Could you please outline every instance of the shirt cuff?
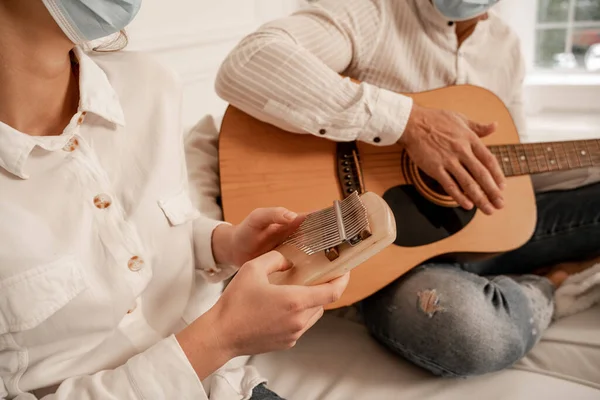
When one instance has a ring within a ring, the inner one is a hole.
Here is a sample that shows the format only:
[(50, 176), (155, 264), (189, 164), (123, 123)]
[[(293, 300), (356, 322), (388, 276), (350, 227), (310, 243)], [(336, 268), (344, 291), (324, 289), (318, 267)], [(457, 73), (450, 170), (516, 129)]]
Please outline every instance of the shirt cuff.
[(217, 265), (212, 250), (212, 238), (214, 229), (221, 224), (230, 224), (226, 222), (215, 220), (201, 215), (193, 221), (193, 229), (194, 247), (196, 266), (203, 278), (209, 282), (214, 283), (220, 282), (227, 279), (236, 273), (238, 269), (234, 266), (226, 265)]
[(201, 382), (175, 337), (171, 336), (162, 340), (144, 352), (130, 359), (126, 365), (129, 376), (142, 399), (173, 399), (180, 398), (183, 392), (186, 398), (202, 400), (209, 400)]
[(393, 145), (399, 140), (407, 124), (412, 110), (413, 102), (412, 98), (384, 89), (378, 88), (378, 94), (372, 112), (371, 116), (366, 126), (358, 137), (358, 140), (371, 144), (382, 146)]

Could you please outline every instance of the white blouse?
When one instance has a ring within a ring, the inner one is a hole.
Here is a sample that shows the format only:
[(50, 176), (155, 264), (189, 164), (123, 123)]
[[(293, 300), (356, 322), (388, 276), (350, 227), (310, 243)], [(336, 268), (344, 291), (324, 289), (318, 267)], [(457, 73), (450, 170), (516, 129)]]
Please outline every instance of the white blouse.
[[(211, 249), (211, 232), (220, 222), (200, 215), (198, 208), (214, 212), (216, 206), (205, 200), (206, 191), (214, 191), (214, 144), (198, 129), (191, 133), (186, 150), (181, 122), (181, 88), (174, 75), (143, 55), (127, 52), (89, 56), (76, 49), (80, 65), (80, 100), (78, 112), (60, 136), (30, 137), (0, 122), (0, 399), (162, 399), (248, 399), (253, 387), (262, 381), (253, 368), (243, 366), (244, 359), (237, 360), (201, 383), (173, 335), (215, 304), (222, 289), (221, 281), (231, 275), (235, 269), (215, 265)], [(208, 188), (199, 186), (213, 180)], [(185, 151), (190, 163), (186, 168)], [(191, 186), (188, 190), (188, 168)]]

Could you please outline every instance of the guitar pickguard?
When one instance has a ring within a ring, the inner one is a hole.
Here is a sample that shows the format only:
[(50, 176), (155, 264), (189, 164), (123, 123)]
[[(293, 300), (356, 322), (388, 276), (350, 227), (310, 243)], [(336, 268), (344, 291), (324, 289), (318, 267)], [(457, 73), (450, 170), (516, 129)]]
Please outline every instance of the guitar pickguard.
[(394, 213), (397, 229), (397, 236), (394, 244), (404, 247), (413, 247), (422, 246), (442, 240), (462, 230), (475, 216), (476, 209), (468, 210), (458, 207), (446, 207), (437, 205), (427, 200), (411, 185), (402, 185), (388, 189), (382, 196)]

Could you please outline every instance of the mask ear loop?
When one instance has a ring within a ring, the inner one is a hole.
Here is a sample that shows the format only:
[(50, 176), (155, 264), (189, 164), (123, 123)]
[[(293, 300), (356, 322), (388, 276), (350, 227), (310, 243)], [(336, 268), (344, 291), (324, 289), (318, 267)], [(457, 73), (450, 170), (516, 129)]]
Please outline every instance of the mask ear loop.
[(97, 46), (92, 48), (93, 51), (98, 52), (117, 52), (124, 49), (128, 45), (129, 41), (128, 36), (125, 30), (123, 29), (114, 37), (110, 40), (104, 43), (102, 43)]

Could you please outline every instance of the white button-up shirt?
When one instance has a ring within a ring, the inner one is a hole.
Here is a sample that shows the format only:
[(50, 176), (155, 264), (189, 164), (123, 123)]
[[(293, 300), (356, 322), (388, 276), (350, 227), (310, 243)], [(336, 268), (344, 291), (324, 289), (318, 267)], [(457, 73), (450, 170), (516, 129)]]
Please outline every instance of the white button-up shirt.
[[(140, 54), (123, 52), (90, 57), (76, 49), (80, 67), (80, 101), (78, 111), (60, 136), (34, 138), (0, 122), (0, 399), (32, 399), (52, 392), (44, 399), (195, 399), (246, 399), (261, 380), (251, 367), (229, 365), (201, 383), (173, 335), (215, 304), (222, 289), (221, 280), (231, 275), (234, 269), (215, 265), (211, 249), (211, 232), (220, 222), (200, 215), (198, 208), (214, 212), (216, 205), (202, 202), (215, 185), (203, 188), (211, 171), (202, 156), (214, 163), (214, 147), (199, 129), (189, 137), (186, 151), (181, 123), (181, 88), (172, 74)], [(189, 169), (184, 157), (188, 151)], [(188, 190), (188, 168), (191, 184)]]
[[(307, 133), (337, 141), (358, 140), (381, 146), (393, 144), (401, 137), (412, 109), (412, 99), (399, 93), (421, 92), (458, 84), (470, 84), (485, 88), (496, 94), (507, 106), (519, 131), (524, 133), (525, 125), (522, 96), (522, 87), (525, 70), (518, 37), (498, 16), (490, 11), (489, 19), (478, 23), (472, 35), (465, 40), (459, 49), (454, 25), (447, 22), (428, 0), (322, 0), (290, 16), (267, 24), (244, 40), (225, 61), (218, 76), (216, 88), (222, 98), (255, 117), (293, 132)], [(599, 168), (590, 168), (535, 176), (534, 182), (538, 190), (569, 188), (600, 179)], [(338, 72), (363, 82), (358, 85), (340, 77)]]

